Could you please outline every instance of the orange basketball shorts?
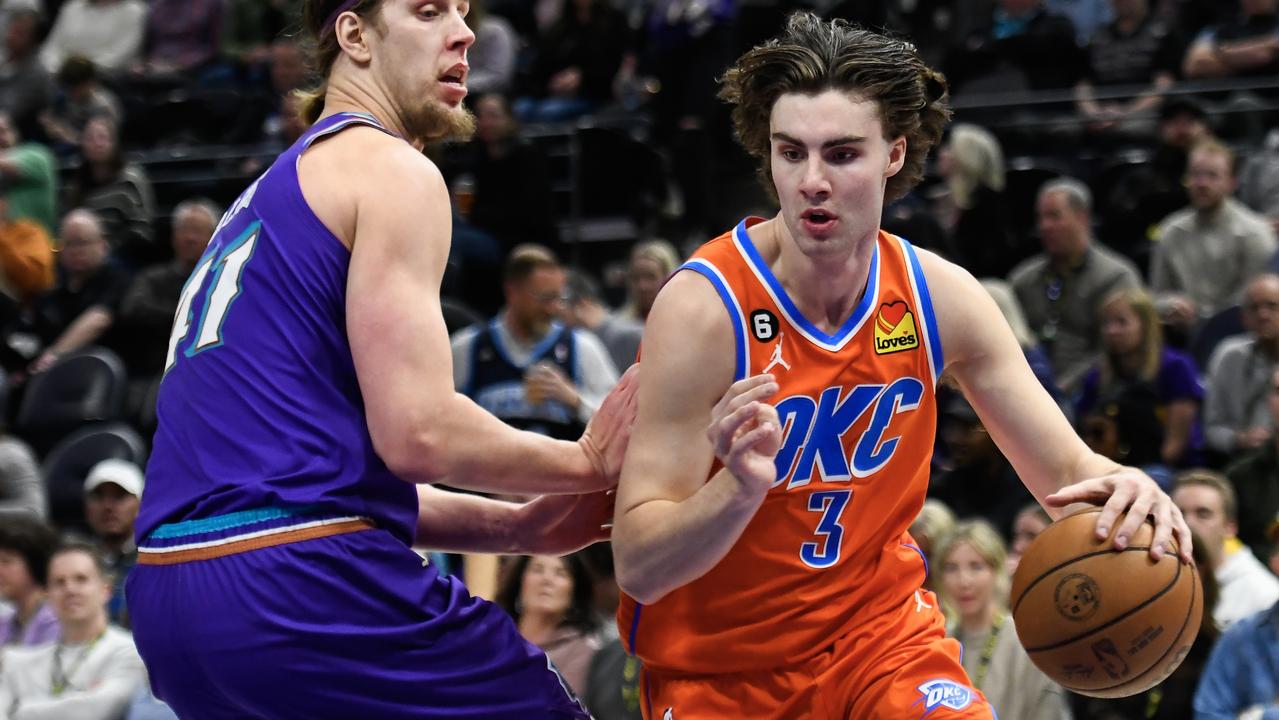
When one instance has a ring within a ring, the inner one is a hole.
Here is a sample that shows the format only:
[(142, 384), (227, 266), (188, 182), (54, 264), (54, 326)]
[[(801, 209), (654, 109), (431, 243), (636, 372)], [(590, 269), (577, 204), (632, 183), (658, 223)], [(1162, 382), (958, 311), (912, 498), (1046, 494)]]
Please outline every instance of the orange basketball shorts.
[(645, 670), (640, 678), (645, 720), (721, 720), (729, 718), (788, 720), (888, 720), (933, 719), (994, 720), (995, 715), (982, 694), (973, 688), (960, 663), (960, 643), (944, 636), (944, 621), (934, 594), (921, 590), (902, 607), (867, 622), (837, 640), (814, 657), (796, 665), (760, 671), (725, 674), (676, 674)]

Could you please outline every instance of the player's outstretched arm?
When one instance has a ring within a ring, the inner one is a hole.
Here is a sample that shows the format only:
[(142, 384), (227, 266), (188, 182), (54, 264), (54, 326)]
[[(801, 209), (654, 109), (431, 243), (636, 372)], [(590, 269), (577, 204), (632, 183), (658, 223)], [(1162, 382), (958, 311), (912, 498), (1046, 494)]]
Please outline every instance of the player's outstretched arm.
[(1156, 559), (1162, 556), (1167, 542), (1175, 536), (1183, 559), (1190, 562), (1191, 544), (1190, 531), (1176, 506), (1148, 475), (1134, 468), (1122, 466), (1089, 450), (1031, 372), (1019, 345), (995, 303), (975, 279), (964, 270), (927, 252), (919, 253), (935, 305), (948, 372), (956, 379), (999, 448), (1008, 458), (1027, 487), (1055, 518), (1063, 516), (1065, 507), (1079, 502), (1104, 506), (1097, 523), (1097, 537), (1105, 539), (1117, 525), (1114, 546), (1122, 549), (1148, 515), (1154, 518), (1155, 532), (1150, 553)]
[[(781, 440), (775, 408), (765, 402), (778, 390), (769, 376), (759, 376), (734, 383), (734, 338), (725, 309), (708, 280), (689, 271), (673, 277), (659, 295), (646, 323), (638, 416), (622, 471), (613, 536), (616, 575), (621, 588), (641, 603), (650, 603), (711, 570), (729, 551), (758, 508), (776, 475), (773, 459)], [(727, 466), (707, 481), (716, 454)]]
[(418, 485), (419, 510), (415, 545), (426, 549), (453, 552), (546, 555), (561, 555), (573, 552), (609, 537), (612, 521), (615, 493), (610, 490), (574, 495), (548, 495), (520, 504), (443, 490), (429, 485)]
[[(361, 142), (345, 144), (329, 173), (357, 196), (350, 230), (352, 255), (347, 283), (347, 330), (372, 440), (379, 455), (400, 478), (415, 483), (432, 483), (446, 477), (456, 487), (483, 491), (527, 494), (588, 492), (614, 486), (633, 411), (633, 385), (624, 379), (614, 396), (606, 400), (580, 443), (559, 441), (511, 428), (454, 390), (449, 341), (439, 302), (440, 285), (449, 250), (451, 215), (445, 183), (436, 167), (408, 145), (371, 130), (356, 129), (323, 143), (308, 154), (323, 162), (325, 145), (356, 136)], [(376, 166), (376, 172), (352, 170)], [(307, 188), (305, 162), (302, 187)]]

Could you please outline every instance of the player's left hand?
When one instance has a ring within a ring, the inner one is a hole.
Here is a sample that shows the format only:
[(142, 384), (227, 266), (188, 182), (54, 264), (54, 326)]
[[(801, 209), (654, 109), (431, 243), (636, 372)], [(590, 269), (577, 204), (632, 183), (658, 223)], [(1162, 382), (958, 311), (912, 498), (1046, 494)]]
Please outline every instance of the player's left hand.
[(1110, 536), (1111, 530), (1119, 523), (1113, 542), (1116, 551), (1125, 549), (1133, 535), (1148, 517), (1153, 519), (1155, 529), (1149, 552), (1152, 559), (1157, 560), (1163, 556), (1174, 534), (1181, 559), (1187, 563), (1192, 562), (1192, 547), (1191, 532), (1179, 509), (1148, 475), (1134, 468), (1122, 467), (1107, 475), (1083, 481), (1063, 488), (1045, 498), (1049, 506), (1062, 507), (1080, 502), (1103, 506), (1096, 525), (1096, 537), (1103, 540)]
[(574, 552), (597, 542), (610, 539), (616, 494), (612, 489), (576, 495), (554, 495), (540, 496), (517, 509), (517, 537), (529, 539), (521, 549), (523, 554), (560, 556)]
[(591, 418), (578, 443), (595, 471), (599, 482), (592, 487), (578, 488), (584, 490), (613, 488), (617, 484), (637, 409), (636, 393), (638, 388), (638, 374), (640, 365), (636, 363), (628, 369)]

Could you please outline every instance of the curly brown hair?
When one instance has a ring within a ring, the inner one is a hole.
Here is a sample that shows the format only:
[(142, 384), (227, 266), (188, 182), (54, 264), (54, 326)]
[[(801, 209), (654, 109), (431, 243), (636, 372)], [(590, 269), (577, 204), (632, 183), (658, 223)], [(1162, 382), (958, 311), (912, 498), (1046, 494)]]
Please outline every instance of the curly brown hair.
[[(305, 0), (302, 10), (302, 30), (310, 68), (319, 81), (317, 85), (295, 91), (299, 99), (299, 113), (307, 127), (319, 118), (323, 109), (329, 72), (341, 51), (333, 27), (326, 27), (326, 21), (342, 5), (344, 0)], [(367, 21), (375, 23), (379, 21), (383, 0), (358, 0), (348, 10)]]
[(817, 94), (830, 89), (846, 91), (877, 103), (886, 140), (906, 137), (906, 157), (902, 169), (887, 181), (885, 204), (904, 197), (922, 178), (925, 159), (930, 149), (938, 143), (950, 115), (945, 77), (925, 64), (913, 44), (854, 26), (841, 19), (827, 21), (809, 12), (792, 13), (782, 34), (746, 52), (721, 78), (720, 98), (733, 105), (732, 117), (738, 140), (750, 154), (762, 161), (759, 176), (770, 193), (775, 192), (770, 176), (770, 116), (776, 100), (785, 93)]

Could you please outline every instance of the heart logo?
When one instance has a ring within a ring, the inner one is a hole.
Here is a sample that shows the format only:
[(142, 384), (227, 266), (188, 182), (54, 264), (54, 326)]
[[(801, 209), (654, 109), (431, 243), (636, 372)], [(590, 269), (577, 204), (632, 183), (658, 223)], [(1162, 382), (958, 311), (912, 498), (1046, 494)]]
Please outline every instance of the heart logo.
[(908, 307), (905, 302), (900, 300), (889, 304), (888, 303), (881, 305), (879, 312), (880, 325), (885, 331), (890, 332), (896, 328), (908, 311)]

